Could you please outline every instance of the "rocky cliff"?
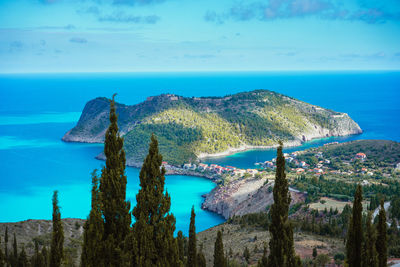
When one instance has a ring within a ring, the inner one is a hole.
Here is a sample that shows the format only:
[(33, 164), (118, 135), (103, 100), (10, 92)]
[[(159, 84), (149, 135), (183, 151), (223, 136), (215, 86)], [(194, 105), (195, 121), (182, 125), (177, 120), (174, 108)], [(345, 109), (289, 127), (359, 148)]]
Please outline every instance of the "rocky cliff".
[[(272, 189), (275, 181), (271, 181), (265, 184), (266, 179), (251, 178), (249, 179), (242, 179), (234, 181), (225, 186), (219, 186), (213, 189), (210, 193), (205, 195), (205, 199), (202, 205), (202, 208), (216, 213), (221, 215), (226, 219), (227, 219), (233, 216), (240, 216), (252, 213), (264, 212), (269, 206), (273, 204), (273, 196)], [(299, 192), (295, 190), (290, 190), (292, 202), (292, 204), (300, 202), (305, 200), (305, 194)]]

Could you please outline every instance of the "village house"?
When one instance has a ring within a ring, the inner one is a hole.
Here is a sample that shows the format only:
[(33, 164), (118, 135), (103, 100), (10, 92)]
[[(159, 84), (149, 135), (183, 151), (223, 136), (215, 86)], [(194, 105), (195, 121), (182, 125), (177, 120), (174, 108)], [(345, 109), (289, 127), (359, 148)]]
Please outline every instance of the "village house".
[(361, 153), (357, 153), (355, 157), (355, 159), (359, 159), (363, 161), (364, 160), (365, 160), (367, 156), (365, 155), (367, 154), (363, 153), (359, 152)]
[(232, 172), (232, 171), (236, 170), (236, 167), (230, 166), (226, 166), (225, 169), (227, 169), (227, 170)]
[(290, 157), (286, 157), (285, 160), (288, 162), (292, 162), (294, 159), (295, 158), (288, 156)]
[(196, 170), (197, 167), (196, 164), (186, 163), (188, 164), (184, 164), (183, 168), (189, 170)]
[(306, 162), (302, 161), (301, 161), (300, 164), (300, 166), (304, 168), (305, 167), (309, 164), (306, 164)]
[(198, 165), (198, 169), (201, 171), (204, 171), (208, 169), (208, 165), (203, 163), (199, 163)]
[(275, 167), (274, 166), (274, 163), (270, 161), (265, 161), (264, 163), (264, 167), (271, 168)]

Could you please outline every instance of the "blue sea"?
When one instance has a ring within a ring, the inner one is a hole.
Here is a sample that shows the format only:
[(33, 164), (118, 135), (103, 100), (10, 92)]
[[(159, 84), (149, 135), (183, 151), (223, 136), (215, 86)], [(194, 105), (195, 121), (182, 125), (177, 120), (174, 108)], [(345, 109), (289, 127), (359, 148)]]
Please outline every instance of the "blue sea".
[[(11, 222), (29, 219), (51, 219), (51, 198), (53, 190), (59, 190), (62, 217), (87, 218), (90, 206), (90, 174), (93, 169), (100, 169), (104, 163), (94, 158), (104, 147), (100, 144), (63, 143), (60, 138), (75, 125), (86, 102), (98, 96), (111, 97), (114, 92), (118, 93), (116, 101), (127, 104), (135, 104), (145, 100), (149, 96), (165, 93), (171, 93), (187, 96), (221, 96), (254, 89), (269, 89), (320, 106), (349, 114), (364, 130), (364, 134), (346, 137), (314, 140), (299, 147), (287, 149), (287, 151), (299, 150), (333, 141), (345, 141), (359, 139), (386, 139), (400, 141), (400, 72), (234, 72), (228, 73), (137, 73), (59, 74), (24, 74), (0, 75), (0, 222)], [(172, 198), (172, 211), (177, 221), (176, 228), (187, 234), (191, 207), (195, 206), (197, 232), (224, 222), (223, 218), (210, 212), (201, 210), (202, 195), (212, 190), (215, 185), (209, 180), (203, 178), (174, 175), (166, 177), (166, 187)], [(235, 166), (243, 168), (254, 167), (255, 162), (268, 160), (275, 156), (275, 150), (254, 150), (235, 154), (227, 157), (207, 159), (204, 162)], [(135, 196), (139, 188), (138, 169), (128, 167), (126, 171), (128, 178), (127, 198), (135, 205)]]

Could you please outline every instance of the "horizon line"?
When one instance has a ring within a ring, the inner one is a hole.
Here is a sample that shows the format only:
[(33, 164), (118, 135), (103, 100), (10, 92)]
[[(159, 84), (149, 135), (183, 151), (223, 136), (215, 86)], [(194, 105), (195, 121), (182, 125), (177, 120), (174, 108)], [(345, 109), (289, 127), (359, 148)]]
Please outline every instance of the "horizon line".
[(136, 71), (132, 70), (110, 71), (49, 71), (15, 72), (1, 72), (0, 70), (0, 75), (37, 74), (106, 74), (119, 73), (134, 74), (157, 73), (216, 73), (241, 72), (243, 73), (248, 72), (259, 73), (263, 72), (267, 73), (278, 72), (399, 72), (400, 69), (278, 69), (276, 70), (150, 70)]

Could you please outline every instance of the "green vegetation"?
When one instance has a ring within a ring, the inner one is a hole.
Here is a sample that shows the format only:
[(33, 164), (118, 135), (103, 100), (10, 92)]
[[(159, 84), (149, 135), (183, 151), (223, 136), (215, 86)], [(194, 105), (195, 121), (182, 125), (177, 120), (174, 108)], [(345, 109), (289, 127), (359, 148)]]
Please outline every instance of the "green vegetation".
[[(363, 170), (371, 171), (369, 178), (381, 179), (387, 177), (396, 175), (394, 168), (396, 164), (400, 162), (400, 143), (398, 142), (385, 140), (358, 140), (349, 142), (336, 144), (332, 144), (321, 147), (313, 148), (300, 152), (296, 159), (309, 163), (311, 168), (315, 168), (318, 162), (316, 157), (317, 153), (323, 153), (323, 159), (329, 160), (330, 164), (323, 164), (331, 170), (339, 170), (342, 172), (351, 172), (355, 173), (360, 177), (364, 177), (368, 175)], [(356, 159), (356, 153), (364, 153), (367, 157), (364, 159)], [(295, 167), (292, 162), (289, 166)]]
[(131, 241), (132, 245), (131, 254), (133, 266), (179, 266), (183, 263), (179, 261), (179, 254), (178, 245), (173, 235), (175, 228), (175, 217), (169, 213), (171, 202), (170, 196), (166, 191), (164, 194), (165, 174), (165, 169), (161, 168), (162, 162), (162, 157), (158, 149), (158, 143), (155, 137), (152, 135), (148, 154), (145, 159), (139, 175), (140, 181), (140, 189), (136, 197), (137, 205), (133, 208), (132, 215), (136, 218), (132, 228)]
[(270, 209), (271, 222), (269, 226), (269, 230), (271, 234), (271, 239), (269, 243), (270, 252), (267, 266), (285, 266), (290, 267), (297, 266), (301, 266), (300, 259), (295, 255), (292, 226), (288, 218), (289, 207), (291, 200), (288, 187), (288, 183), (285, 172), (285, 159), (282, 152), (282, 142), (277, 151), (275, 186), (274, 184), (273, 194), (274, 202)]
[(381, 267), (386, 267), (387, 265), (387, 259), (388, 255), (387, 248), (387, 230), (386, 217), (386, 213), (384, 207), (384, 203), (382, 199), (378, 216), (377, 235), (376, 247), (378, 254), (378, 266)]
[(223, 244), (222, 239), (222, 232), (220, 231), (218, 231), (217, 236), (214, 247), (214, 267), (226, 267), (227, 265), (226, 259), (225, 257)]
[(188, 247), (187, 266), (190, 267), (196, 267), (197, 265), (197, 250), (196, 239), (195, 220), (195, 216), (194, 207), (193, 205), (191, 212), (190, 224), (189, 229), (189, 238)]
[[(362, 181), (359, 179), (353, 179), (351, 180), (346, 177), (334, 175), (321, 175), (319, 178), (314, 176), (310, 177), (302, 175), (292, 180), (291, 186), (303, 192), (307, 192), (307, 196), (306, 203), (314, 202), (318, 200), (322, 197), (330, 197), (342, 201), (352, 201), (353, 199), (352, 195), (354, 194), (356, 187), (356, 183)], [(400, 191), (400, 180), (388, 178), (380, 180), (379, 183), (370, 183), (369, 185), (363, 186), (363, 193), (365, 198), (374, 199), (377, 195), (381, 195), (388, 199), (390, 199), (398, 195)]]
[[(314, 126), (329, 129), (342, 129), (351, 133), (356, 133), (360, 132), (358, 125), (347, 116), (340, 118), (333, 117), (338, 114), (330, 110), (323, 109), (285, 96), (268, 90), (256, 90), (223, 97), (186, 98), (174, 95), (163, 95), (151, 97), (146, 101), (133, 106), (117, 105), (117, 112), (119, 116), (119, 124), (125, 136), (125, 148), (129, 162), (141, 163), (146, 153), (146, 145), (143, 141), (148, 139), (153, 132), (157, 137), (164, 160), (176, 165), (196, 160), (198, 155), (202, 153), (216, 153), (239, 147), (243, 144), (257, 146), (268, 146), (276, 144), (280, 140), (287, 141), (300, 140), (303, 135), (315, 130)], [(107, 128), (107, 122), (102, 114), (107, 112), (106, 98), (98, 98), (87, 103), (77, 126), (64, 136), (64, 140), (71, 141), (102, 141), (101, 133)]]
[(84, 225), (83, 241), (81, 259), (81, 267), (88, 267), (101, 266), (103, 254), (101, 246), (100, 246), (104, 232), (104, 228), (102, 215), (101, 210), (101, 202), (99, 188), (99, 179), (97, 176), (95, 169), (92, 174), (92, 183), (91, 208), (89, 216)]
[(365, 241), (363, 247), (362, 260), (363, 258), (362, 266), (364, 266), (377, 267), (378, 261), (376, 247), (376, 232), (375, 228), (372, 224), (372, 213), (371, 210), (368, 214), (366, 222), (365, 239)]
[[(53, 228), (51, 245), (50, 256), (50, 266), (59, 267), (64, 257), (64, 235), (63, 228), (61, 220), (61, 215), (60, 210), (58, 204), (58, 192), (54, 191), (52, 202), (53, 204)], [(17, 252), (15, 237), (15, 232), (14, 234), (14, 243), (15, 241), (14, 256)]]
[[(327, 197), (350, 200), (354, 199), (353, 208), (346, 204), (340, 213), (338, 208), (313, 209), (298, 202), (290, 207), (289, 181), (286, 177), (285, 159), (282, 152), (282, 142), (277, 151), (275, 181), (273, 191), (274, 203), (267, 212), (231, 218), (227, 223), (217, 226), (217, 237), (213, 246), (214, 266), (238, 266), (237, 258), (244, 264), (263, 266), (325, 266), (333, 256), (336, 263), (341, 264), (344, 259), (343, 242), (337, 242), (339, 238), (347, 236), (346, 253), (348, 266), (386, 266), (388, 255), (400, 255), (400, 235), (397, 228), (400, 201), (396, 195), (399, 191), (399, 182), (394, 179), (384, 178), (363, 188), (358, 183), (361, 179), (354, 179), (348, 182), (338, 176), (298, 177), (292, 180), (296, 187), (308, 192), (308, 203)], [(156, 137), (151, 134), (151, 142), (140, 173), (140, 189), (136, 197), (137, 203), (130, 214), (130, 204), (126, 200), (126, 188), (124, 140), (120, 137), (114, 100), (112, 100), (110, 110), (110, 125), (106, 132), (104, 153), (106, 157), (106, 166), (102, 169), (101, 178), (97, 178), (96, 169), (92, 174), (92, 204), (90, 213), (84, 225), (83, 243), (81, 255), (81, 266), (176, 266), (181, 267), (185, 265), (203, 267), (212, 262), (209, 253), (203, 251), (203, 244), (207, 242), (207, 238), (196, 235), (194, 206), (192, 207), (188, 239), (180, 232), (174, 238), (175, 218), (170, 212), (171, 198), (164, 190), (165, 180), (165, 170), (162, 166), (162, 158)], [(0, 249), (0, 263), (15, 266), (74, 266), (77, 262), (72, 259), (79, 257), (82, 238), (78, 239), (66, 238), (70, 246), (64, 247), (64, 232), (59, 208), (57, 190), (53, 197), (53, 224), (52, 233), (33, 238), (32, 243), (18, 245), (14, 230), (13, 252), (8, 256), (8, 228), (5, 229), (5, 257)], [(186, 136), (186, 144), (197, 143), (200, 147), (203, 130), (182, 125), (193, 120), (201, 120), (210, 116), (217, 120), (214, 114), (203, 114), (201, 119), (196, 112), (186, 116), (182, 117), (172, 116), (171, 122), (158, 124), (159, 119), (146, 124), (147, 116), (141, 117), (142, 123), (136, 128), (147, 134), (158, 127), (167, 131), (161, 137), (173, 143), (180, 139), (173, 140), (173, 131), (168, 132), (169, 127), (180, 127)], [(368, 212), (368, 217), (363, 216), (362, 200), (364, 196), (370, 200), (370, 208), (376, 206), (377, 199), (381, 200), (380, 194), (385, 195), (392, 203), (389, 213), (392, 223), (387, 230), (386, 215), (382, 199), (378, 217), (373, 225), (372, 213)], [(303, 247), (314, 248), (313, 259), (304, 258), (303, 263), (295, 253), (295, 242)], [(69, 224), (66, 233), (79, 232), (83, 222), (79, 220)], [(249, 94), (235, 104), (239, 107), (258, 98), (257, 94)], [(288, 110), (274, 115), (268, 114), (276, 120), (281, 116), (298, 116)], [(210, 103), (208, 107), (228, 106), (219, 98), (206, 101), (219, 101)], [(235, 249), (230, 238), (237, 235), (243, 243), (239, 244), (240, 250)], [(173, 106), (173, 111), (187, 109), (188, 105), (177, 101)], [(262, 100), (281, 104), (289, 99), (281, 99), (275, 96)], [(220, 135), (216, 132), (210, 137), (226, 138), (226, 142), (236, 142), (232, 137)], [(324, 198), (319, 201), (322, 205), (329, 204), (330, 198)], [(193, 106), (199, 109), (204, 103), (193, 104), (198, 100), (191, 99)], [(336, 243), (332, 244), (330, 250), (323, 251), (333, 239)], [(305, 232), (313, 233), (312, 237), (304, 240)], [(26, 252), (27, 247), (32, 252), (30, 260)], [(256, 102), (255, 108), (263, 107), (263, 103)], [(223, 121), (218, 121), (223, 127), (230, 127)], [(45, 246), (51, 243), (51, 249), (49, 254)], [(131, 216), (135, 216), (135, 222), (131, 227)], [(235, 102), (236, 95), (227, 97)], [(223, 243), (222, 232), (228, 237)], [(299, 118), (296, 127), (300, 127), (302, 122)], [(315, 238), (315, 234), (325, 237), (323, 239)], [(199, 131), (197, 135), (189, 129)], [(163, 116), (170, 116), (169, 110)], [(266, 245), (269, 240), (269, 254)], [(211, 134), (214, 128), (208, 130)], [(189, 148), (188, 153), (194, 153)], [(181, 149), (188, 149), (182, 145)]]
[(102, 168), (100, 182), (99, 191), (101, 195), (101, 212), (104, 219), (103, 228), (105, 232), (97, 234), (102, 234), (102, 242), (100, 243), (102, 254), (102, 263), (106, 266), (123, 266), (124, 256), (124, 242), (126, 237), (130, 231), (131, 218), (130, 211), (130, 203), (126, 201), (126, 190), (127, 178), (125, 174), (125, 153), (123, 149), (123, 140), (119, 135), (114, 97), (110, 103), (110, 124), (105, 134), (104, 153), (106, 157), (106, 166)]
[(362, 213), (362, 189), (361, 185), (358, 185), (356, 191), (353, 204), (352, 215), (350, 221), (350, 223), (347, 234), (346, 251), (346, 259), (349, 266), (356, 267), (361, 267), (362, 259), (362, 250), (363, 238)]

